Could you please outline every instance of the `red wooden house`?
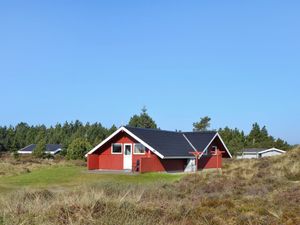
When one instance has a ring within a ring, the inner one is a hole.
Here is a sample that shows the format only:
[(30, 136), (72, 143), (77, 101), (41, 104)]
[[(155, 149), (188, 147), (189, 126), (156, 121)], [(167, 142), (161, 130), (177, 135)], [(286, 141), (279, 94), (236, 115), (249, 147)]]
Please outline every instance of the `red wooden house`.
[[(141, 172), (170, 171), (182, 171), (189, 172), (193, 171), (198, 167), (197, 169), (217, 168), (222, 168), (222, 158), (230, 158), (232, 157), (229, 151), (220, 136), (216, 131), (195, 132), (177, 132), (154, 129), (135, 128), (126, 126), (120, 128), (115, 132), (86, 154), (88, 169), (91, 170), (129, 170)], [(196, 162), (195, 155), (197, 155), (198, 161)]]

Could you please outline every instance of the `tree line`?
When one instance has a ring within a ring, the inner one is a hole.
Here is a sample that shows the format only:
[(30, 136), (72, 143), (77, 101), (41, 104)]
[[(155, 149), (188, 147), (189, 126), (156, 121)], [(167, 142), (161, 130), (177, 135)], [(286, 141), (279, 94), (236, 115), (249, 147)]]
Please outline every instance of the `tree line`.
[[(62, 144), (63, 148), (62, 154), (67, 155), (71, 158), (77, 158), (72, 151), (71, 147), (76, 145), (80, 146), (84, 145), (84, 149), (88, 149), (92, 146), (96, 145), (117, 129), (115, 125), (109, 128), (105, 128), (101, 123), (86, 123), (84, 124), (78, 120), (72, 122), (66, 122), (62, 124), (59, 123), (54, 126), (46, 127), (45, 125), (41, 125), (31, 126), (26, 123), (22, 122), (14, 126), (0, 126), (0, 151), (6, 151), (15, 152), (20, 149), (31, 144), (37, 144), (35, 152), (37, 156), (42, 156), (44, 151), (45, 151), (44, 147), (46, 143), (57, 144)], [(66, 150), (70, 149), (70, 151)], [(84, 154), (80, 154), (81, 156)]]
[[(47, 127), (44, 125), (31, 126), (26, 123), (22, 122), (14, 126), (0, 126), (0, 152), (11, 152), (17, 155), (17, 151), (31, 144), (37, 144), (32, 154), (37, 157), (49, 157), (45, 153), (45, 146), (47, 143), (52, 144), (62, 144), (63, 150), (60, 154), (67, 157), (69, 159), (78, 159), (83, 158), (86, 153), (94, 146), (98, 144), (115, 131), (118, 129), (114, 124), (109, 128), (104, 127), (101, 123), (83, 123), (77, 120), (73, 122), (58, 123), (54, 126)], [(133, 115), (130, 119), (128, 123), (129, 126), (151, 128), (157, 128), (157, 126), (153, 119), (149, 116), (145, 107), (144, 107), (139, 115)]]
[[(251, 130), (247, 136), (243, 131), (236, 128), (232, 129), (228, 127), (218, 129), (218, 131), (226, 145), (233, 155), (237, 155), (242, 149), (249, 148), (269, 148), (273, 147), (284, 150), (288, 150), (292, 147), (285, 141), (279, 138), (275, 138), (268, 133), (266, 126), (261, 127), (258, 123), (254, 123)], [(209, 129), (210, 125), (211, 117), (206, 116), (202, 118), (197, 122), (193, 123), (194, 131), (205, 131)]]
[[(45, 143), (58, 144), (62, 144), (63, 150), (61, 154), (70, 159), (74, 159), (83, 158), (86, 153), (94, 146), (98, 144), (112, 133), (118, 128), (114, 125), (109, 128), (104, 127), (101, 123), (83, 123), (78, 120), (72, 122), (66, 122), (62, 124), (59, 123), (54, 126), (47, 127), (44, 125), (31, 126), (26, 123), (22, 122), (14, 126), (0, 126), (0, 152), (11, 152), (15, 153), (20, 149), (31, 144), (37, 144), (33, 154), (38, 157), (45, 156)], [(274, 147), (286, 150), (291, 147), (287, 142), (279, 138), (277, 139), (268, 134), (266, 126), (260, 127), (258, 123), (254, 123), (249, 134), (247, 135), (242, 131), (236, 128), (232, 129), (228, 127), (222, 128), (218, 130), (222, 138), (229, 149), (234, 155), (243, 148), (267, 148)], [(144, 107), (139, 115), (135, 115), (130, 118), (128, 125), (134, 127), (159, 129), (156, 123), (149, 115), (146, 108)], [(194, 131), (204, 131), (209, 129), (211, 118), (207, 117), (200, 118), (200, 121), (193, 123)]]

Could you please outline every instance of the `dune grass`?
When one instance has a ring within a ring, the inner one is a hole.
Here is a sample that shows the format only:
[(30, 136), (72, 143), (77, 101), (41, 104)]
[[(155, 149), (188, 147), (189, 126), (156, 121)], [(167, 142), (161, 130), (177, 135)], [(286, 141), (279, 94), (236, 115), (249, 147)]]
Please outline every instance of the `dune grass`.
[(42, 224), (52, 224), (92, 225), (101, 224), (105, 225), (126, 224), (130, 225), (143, 224), (207, 225), (211, 224), (218, 225), (256, 225), (263, 224), (267, 225), (300, 224), (300, 147), (284, 155), (272, 158), (248, 160), (230, 160), (225, 163), (222, 172), (216, 171), (202, 171), (197, 174), (184, 175), (162, 174), (158, 173), (137, 175), (111, 174), (92, 174), (84, 172), (85, 168), (79, 165), (61, 163), (48, 165), (33, 169), (29, 168), (30, 172), (6, 175), (0, 178), (0, 186), (4, 184), (4, 189), (9, 188), (15, 189), (0, 193), (0, 224), (23, 224), (27, 225)]

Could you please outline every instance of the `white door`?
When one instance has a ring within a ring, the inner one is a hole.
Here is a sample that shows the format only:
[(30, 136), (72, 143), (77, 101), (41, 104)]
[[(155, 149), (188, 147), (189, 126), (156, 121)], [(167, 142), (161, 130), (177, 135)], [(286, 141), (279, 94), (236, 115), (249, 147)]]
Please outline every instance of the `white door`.
[(124, 169), (128, 169), (131, 170), (132, 168), (132, 144), (124, 144)]
[(196, 170), (196, 166), (195, 159), (188, 159), (187, 161), (187, 165), (184, 171), (185, 172), (195, 172)]

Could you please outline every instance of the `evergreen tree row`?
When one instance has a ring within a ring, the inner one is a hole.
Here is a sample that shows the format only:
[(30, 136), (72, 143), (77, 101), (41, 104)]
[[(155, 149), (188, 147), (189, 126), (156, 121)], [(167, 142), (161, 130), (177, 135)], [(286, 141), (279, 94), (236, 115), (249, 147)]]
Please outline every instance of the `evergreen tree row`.
[[(290, 149), (292, 147), (285, 141), (279, 138), (277, 139), (270, 135), (268, 133), (266, 126), (260, 127), (258, 123), (254, 123), (250, 132), (248, 135), (245, 135), (244, 132), (236, 128), (234, 129), (228, 128), (230, 127), (220, 128), (218, 131), (226, 145), (233, 155), (235, 155), (243, 149), (248, 148), (270, 148), (274, 147), (279, 149), (286, 150)], [(197, 122), (193, 123), (194, 131), (207, 131), (210, 126), (211, 117), (206, 116), (202, 118)]]
[[(74, 159), (83, 158), (86, 153), (94, 146), (98, 144), (117, 129), (114, 125), (110, 128), (106, 128), (101, 125), (101, 123), (85, 124), (77, 120), (74, 122), (66, 122), (63, 124), (57, 124), (48, 128), (44, 125), (30, 126), (26, 123), (20, 123), (15, 126), (8, 126), (0, 127), (0, 151), (7, 151), (14, 152), (30, 144), (37, 144), (36, 150), (34, 151), (34, 155), (41, 158), (44, 154), (44, 147), (46, 143), (57, 144), (63, 144), (63, 150), (62, 154), (66, 155), (70, 159)], [(261, 128), (257, 123), (253, 123), (252, 129), (248, 135), (236, 128), (232, 129), (227, 127), (219, 129), (218, 131), (227, 146), (234, 156), (235, 154), (244, 148), (269, 148), (274, 147), (285, 150), (289, 149), (291, 146), (285, 141), (280, 138), (276, 139), (269, 134), (265, 126)], [(128, 124), (130, 126), (136, 127), (157, 129), (157, 125), (153, 119), (149, 116), (145, 107), (144, 107), (139, 115), (134, 115), (130, 120)], [(193, 123), (194, 131), (206, 131), (210, 126), (210, 118), (206, 116), (200, 119), (200, 121)]]
[(63, 124), (58, 123), (55, 126), (47, 127), (44, 125), (30, 126), (26, 123), (22, 122), (14, 126), (0, 126), (0, 151), (9, 151), (14, 152), (28, 145), (33, 144), (45, 143), (58, 144), (62, 144), (65, 151), (73, 141), (77, 139), (81, 139), (85, 140), (89, 145), (94, 146), (96, 145), (117, 129), (114, 125), (110, 128), (106, 128), (101, 125), (101, 123), (94, 123), (92, 124), (88, 123), (84, 124), (77, 120), (74, 122), (66, 122)]
[(241, 150), (245, 148), (270, 148), (274, 147), (279, 149), (286, 150), (290, 149), (291, 147), (287, 142), (281, 139), (280, 138), (276, 139), (272, 136), (268, 134), (268, 132), (265, 126), (264, 125), (261, 129), (258, 123), (254, 123), (250, 132), (248, 135), (245, 135), (244, 132), (236, 128), (235, 129), (231, 129), (227, 127), (218, 130), (223, 140), (233, 155), (235, 155)]

